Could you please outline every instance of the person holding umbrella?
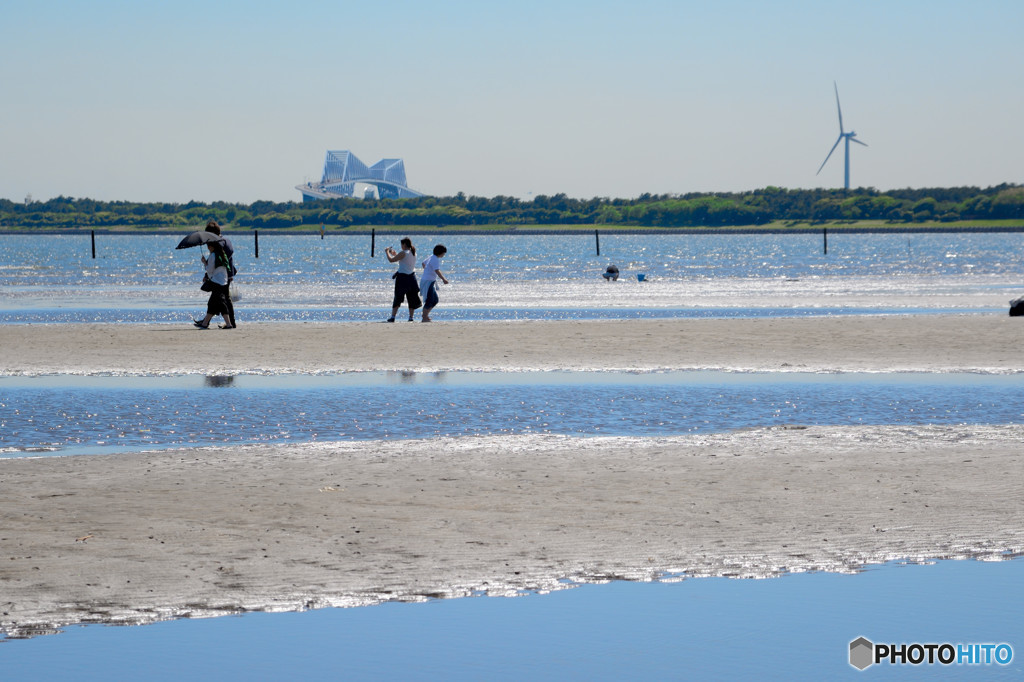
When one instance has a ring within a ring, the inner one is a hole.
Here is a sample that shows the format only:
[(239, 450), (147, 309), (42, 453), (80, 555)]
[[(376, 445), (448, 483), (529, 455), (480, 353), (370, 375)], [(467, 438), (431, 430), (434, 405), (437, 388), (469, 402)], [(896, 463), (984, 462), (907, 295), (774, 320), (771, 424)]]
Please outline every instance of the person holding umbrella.
[(194, 325), (201, 329), (207, 329), (213, 317), (220, 314), (226, 323), (220, 328), (231, 329), (235, 327), (229, 296), (228, 281), (228, 275), (230, 264), (221, 240), (205, 242), (209, 253), (201, 258), (205, 268), (205, 275), (202, 290), (210, 292), (206, 315), (202, 321), (193, 319)]
[(237, 273), (233, 259), (234, 250), (231, 241), (225, 237), (221, 236), (221, 229), (216, 220), (209, 220), (206, 226), (206, 231), (222, 237), (221, 238), (228, 263), (227, 274), (227, 291), (225, 295), (225, 302), (231, 319), (230, 328), (234, 328), (237, 326), (234, 311), (232, 297), (230, 289), (233, 278)]

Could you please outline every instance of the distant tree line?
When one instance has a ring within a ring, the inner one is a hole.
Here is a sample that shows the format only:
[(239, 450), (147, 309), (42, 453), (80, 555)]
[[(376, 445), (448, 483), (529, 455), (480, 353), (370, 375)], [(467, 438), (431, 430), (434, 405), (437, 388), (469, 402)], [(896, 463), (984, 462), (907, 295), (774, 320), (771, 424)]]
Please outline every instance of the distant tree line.
[(190, 227), (213, 219), (237, 229), (337, 226), (462, 226), (611, 225), (649, 227), (707, 227), (760, 225), (780, 221), (817, 223), (867, 220), (894, 223), (973, 221), (1024, 219), (1024, 186), (1004, 184), (984, 189), (972, 187), (893, 190), (882, 192), (872, 189), (844, 190), (767, 188), (741, 193), (695, 193), (680, 195), (643, 195), (634, 199), (573, 199), (563, 194), (537, 196), (528, 201), (502, 196), (489, 198), (472, 196), (430, 197), (395, 200), (347, 199), (279, 203), (260, 200), (249, 205), (220, 202), (159, 203), (109, 202), (65, 197), (21, 203), (0, 199), (0, 228)]

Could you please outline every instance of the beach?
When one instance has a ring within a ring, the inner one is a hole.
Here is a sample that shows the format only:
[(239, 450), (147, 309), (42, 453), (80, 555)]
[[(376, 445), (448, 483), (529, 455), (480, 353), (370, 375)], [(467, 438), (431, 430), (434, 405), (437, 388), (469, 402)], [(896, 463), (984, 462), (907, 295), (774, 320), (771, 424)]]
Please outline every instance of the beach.
[[(768, 577), (790, 571), (853, 571), (865, 563), (950, 557), (996, 559), (1024, 551), (1024, 425), (891, 426), (791, 426), (673, 437), (585, 438), (546, 435), (196, 448), (109, 455), (0, 459), (0, 630), (24, 637), (75, 623), (135, 623), (254, 610), (285, 610), (565, 588), (566, 582), (698, 576)], [(251, 324), (229, 332), (164, 325), (0, 325), (4, 374), (104, 374), (487, 370), (671, 370), (919, 372), (1020, 372), (1020, 321), (992, 314), (710, 320), (509, 322), (409, 324)]]

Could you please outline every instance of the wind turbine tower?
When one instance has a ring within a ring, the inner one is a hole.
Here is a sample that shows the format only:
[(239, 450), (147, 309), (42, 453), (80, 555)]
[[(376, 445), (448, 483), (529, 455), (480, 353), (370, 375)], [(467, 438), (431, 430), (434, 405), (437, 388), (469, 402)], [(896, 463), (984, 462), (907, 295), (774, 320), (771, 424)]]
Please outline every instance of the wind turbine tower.
[(851, 141), (864, 146), (869, 146), (857, 139), (855, 131), (844, 132), (837, 85), (834, 82), (839, 122), (839, 135), (835, 143), (816, 174), (819, 174), (841, 141), (845, 141), (845, 161), (844, 186), (846, 190), (850, 190), (850, 143)]

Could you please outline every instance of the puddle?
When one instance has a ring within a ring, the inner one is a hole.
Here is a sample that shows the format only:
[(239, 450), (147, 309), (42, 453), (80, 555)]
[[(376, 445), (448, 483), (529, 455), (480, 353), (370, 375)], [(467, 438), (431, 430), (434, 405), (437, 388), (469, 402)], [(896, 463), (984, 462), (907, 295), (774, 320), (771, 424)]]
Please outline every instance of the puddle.
[(428, 373), (373, 372), (326, 375), (155, 376), (147, 377), (81, 376), (0, 377), (0, 457), (112, 453), (185, 446), (535, 434), (582, 436), (666, 436), (784, 425), (935, 424), (1016, 424), (1024, 421), (1024, 375), (948, 374), (929, 373), (875, 374), (742, 373), (697, 371), (689, 372), (450, 372)]

